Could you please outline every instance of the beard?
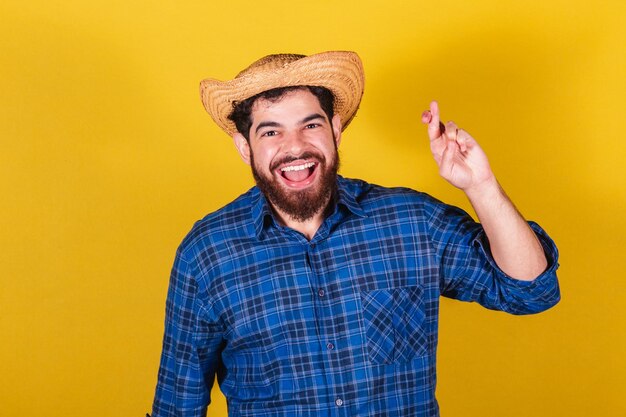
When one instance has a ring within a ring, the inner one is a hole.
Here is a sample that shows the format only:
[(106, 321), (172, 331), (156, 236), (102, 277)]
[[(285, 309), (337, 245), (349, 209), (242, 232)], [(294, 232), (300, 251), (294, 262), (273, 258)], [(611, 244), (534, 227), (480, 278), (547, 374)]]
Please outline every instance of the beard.
[[(334, 158), (328, 164), (324, 155), (307, 152), (295, 158), (286, 158), (271, 165), (277, 166), (283, 163), (287, 163), (297, 159), (316, 158), (319, 179), (317, 185), (303, 190), (288, 190), (281, 186), (278, 180), (264, 174), (256, 167), (252, 153), (251, 156), (251, 167), (253, 176), (258, 187), (270, 203), (295, 221), (302, 222), (309, 220), (327, 208), (337, 192), (337, 175), (339, 167), (339, 157), (337, 149)], [(269, 172), (276, 172), (272, 168)]]

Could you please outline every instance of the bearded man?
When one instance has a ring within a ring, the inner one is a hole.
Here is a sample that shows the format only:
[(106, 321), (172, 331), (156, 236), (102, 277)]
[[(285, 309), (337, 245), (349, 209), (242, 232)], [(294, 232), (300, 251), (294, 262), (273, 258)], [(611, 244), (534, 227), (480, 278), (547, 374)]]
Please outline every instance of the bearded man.
[(446, 296), (514, 314), (534, 314), (555, 305), (560, 297), (556, 274), (558, 253), (554, 243), (537, 224), (525, 221), (499, 186), (482, 149), (470, 135), (452, 123), (441, 124), (436, 101), (422, 115), (441, 176), (466, 193), (481, 223), (476, 222), (460, 209), (445, 204), (425, 194), (405, 188), (388, 188), (338, 176), (338, 150), (343, 132), (355, 115), (363, 92), (364, 78), (362, 64), (356, 53), (337, 51), (308, 56), (285, 54), (267, 56), (249, 66), (231, 81), (205, 80), (200, 84), (203, 104), (216, 123), (231, 136), (243, 161), (251, 166), (256, 186), (229, 204), (197, 222), (178, 248), (167, 299), (164, 342), (152, 417), (205, 416), (215, 375), (227, 402), (229, 416), (439, 416), (435, 395), (439, 297)]

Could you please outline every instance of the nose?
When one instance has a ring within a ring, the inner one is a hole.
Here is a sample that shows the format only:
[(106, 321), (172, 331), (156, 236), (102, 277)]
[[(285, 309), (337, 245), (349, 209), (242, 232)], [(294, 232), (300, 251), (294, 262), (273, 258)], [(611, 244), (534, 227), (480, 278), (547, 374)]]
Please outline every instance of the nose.
[(285, 135), (285, 139), (283, 143), (283, 152), (291, 154), (295, 156), (300, 155), (306, 146), (306, 142), (305, 137), (299, 130), (289, 132)]

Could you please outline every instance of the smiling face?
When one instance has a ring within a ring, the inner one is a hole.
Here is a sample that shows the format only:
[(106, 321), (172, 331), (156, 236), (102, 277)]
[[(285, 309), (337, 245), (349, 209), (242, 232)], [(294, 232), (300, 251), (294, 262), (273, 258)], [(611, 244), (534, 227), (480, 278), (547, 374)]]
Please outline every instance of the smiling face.
[(322, 215), (336, 188), (336, 178), (339, 161), (337, 151), (341, 136), (341, 122), (338, 116), (333, 117), (332, 123), (323, 111), (317, 98), (307, 89), (297, 89), (286, 93), (276, 101), (260, 99), (255, 102), (252, 108), (252, 121), (248, 142), (239, 132), (233, 136), (242, 159), (252, 167), (252, 172), (258, 186), (278, 213), (298, 222), (305, 222), (317, 215)]

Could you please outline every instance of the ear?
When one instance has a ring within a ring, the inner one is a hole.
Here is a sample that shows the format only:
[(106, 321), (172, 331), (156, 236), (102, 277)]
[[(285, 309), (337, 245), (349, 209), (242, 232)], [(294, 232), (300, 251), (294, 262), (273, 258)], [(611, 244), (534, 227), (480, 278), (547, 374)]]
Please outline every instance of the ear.
[(246, 164), (250, 165), (250, 146), (246, 138), (240, 133), (238, 132), (233, 134), (233, 139), (234, 143), (237, 148), (241, 158)]
[(334, 115), (332, 119), (332, 126), (335, 139), (336, 147), (338, 148), (341, 141), (342, 125), (341, 120), (339, 115)]

